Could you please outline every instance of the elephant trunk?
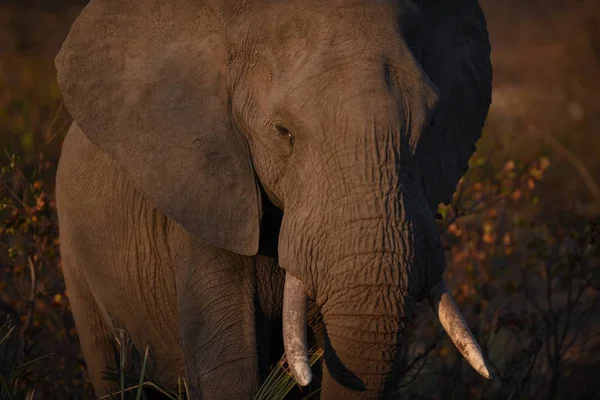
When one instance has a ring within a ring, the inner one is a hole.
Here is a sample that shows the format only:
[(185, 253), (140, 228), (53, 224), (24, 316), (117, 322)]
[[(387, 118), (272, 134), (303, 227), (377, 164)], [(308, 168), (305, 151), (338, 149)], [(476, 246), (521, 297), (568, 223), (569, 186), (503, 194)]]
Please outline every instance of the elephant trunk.
[[(420, 277), (419, 269), (403, 261), (400, 254), (393, 252), (358, 255), (333, 269), (332, 279), (344, 282), (335, 293), (330, 294), (328, 301), (321, 309), (325, 326), (325, 365), (322, 386), (322, 399), (353, 398), (381, 398), (383, 394), (390, 393), (399, 376), (400, 370), (398, 365), (401, 348), (402, 332), (416, 304)], [(353, 276), (360, 270), (361, 277)]]
[[(374, 285), (360, 288), (352, 295), (352, 288), (343, 302), (336, 302), (336, 306), (326, 308), (324, 318), (326, 325), (325, 351), (327, 366), (323, 380), (323, 398), (338, 398), (343, 392), (344, 398), (361, 397), (379, 397), (383, 394), (392, 395), (399, 369), (397, 363), (402, 330), (414, 307), (415, 297), (400, 290), (403, 285), (389, 286)], [(300, 385), (305, 386), (310, 383), (312, 376), (308, 360), (306, 337), (306, 328), (308, 299), (301, 281), (289, 274), (286, 277), (284, 300), (284, 342), (290, 370)], [(446, 283), (442, 280), (431, 289), (428, 299), (442, 325), (459, 350), (477, 372), (489, 379), (491, 375), (479, 347), (447, 289)], [(377, 307), (368, 306), (368, 298), (377, 298)], [(395, 302), (388, 299), (402, 299)]]
[[(423, 279), (423, 268), (413, 268), (412, 263), (402, 262), (402, 256), (399, 252), (382, 249), (376, 252), (358, 252), (351, 255), (343, 254), (339, 260), (328, 263), (328, 281), (332, 282), (325, 294), (326, 299), (320, 306), (324, 324), (324, 344), (326, 369), (322, 383), (324, 396), (332, 398), (351, 398), (365, 391), (375, 394), (385, 392), (396, 380), (399, 369), (396, 364), (399, 358), (401, 333), (414, 308)], [(288, 271), (285, 282), (283, 320), (284, 345), (290, 369), (297, 381), (304, 386), (310, 382), (311, 377), (306, 350), (306, 326), (307, 290), (303, 283)], [(394, 237), (408, 243), (411, 235), (408, 231)]]
[[(392, 391), (401, 371), (399, 365), (402, 334), (418, 300), (440, 281), (444, 264), (443, 253), (435, 223), (419, 186), (419, 174), (413, 156), (397, 131), (399, 117), (394, 114), (395, 105), (373, 100), (365, 106), (372, 107), (373, 120), (363, 121), (360, 116), (348, 116), (348, 126), (363, 128), (366, 134), (346, 134), (341, 141), (335, 143), (338, 167), (327, 178), (307, 186), (300, 196), (287, 201), (279, 241), (280, 262), (287, 272), (284, 297), (284, 344), (292, 374), (301, 385), (309, 384), (311, 377), (306, 350), (306, 295), (310, 296), (320, 309), (324, 324), (325, 369), (322, 384), (322, 398), (380, 398)], [(480, 352), (465, 323), (442, 286), (437, 286), (430, 300), (457, 345), (468, 349), (469, 361), (477, 365), (476, 370), (486, 372), (477, 358)], [(327, 182), (343, 182), (333, 186)], [(423, 124), (415, 123), (416, 129)], [(355, 151), (365, 148), (369, 151)]]

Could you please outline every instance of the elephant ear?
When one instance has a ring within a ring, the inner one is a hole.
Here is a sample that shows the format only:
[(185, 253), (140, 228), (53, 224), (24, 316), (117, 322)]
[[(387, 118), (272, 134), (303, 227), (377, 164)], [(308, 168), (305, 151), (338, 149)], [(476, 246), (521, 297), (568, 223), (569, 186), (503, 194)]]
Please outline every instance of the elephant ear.
[(440, 203), (449, 204), (458, 182), (468, 168), (468, 162), (475, 149), (475, 143), (480, 138), (491, 101), (492, 68), (490, 58), (490, 46), (485, 18), (477, 0), (427, 0), (422, 2), (426, 29), (422, 45), (421, 63), (423, 68), (439, 90), (439, 102), (430, 127), (419, 140), (416, 151), (416, 156), (420, 167), (422, 183), (427, 200), (434, 216)]
[[(59, 85), (66, 105), (76, 122), (91, 141), (112, 156), (139, 190), (162, 212), (211, 245), (247, 255), (255, 255), (258, 249), (261, 212), (260, 197), (246, 141), (234, 127), (230, 113), (227, 48), (214, 16), (196, 0), (92, 0), (75, 22), (55, 61)], [(107, 180), (107, 184), (118, 184)]]

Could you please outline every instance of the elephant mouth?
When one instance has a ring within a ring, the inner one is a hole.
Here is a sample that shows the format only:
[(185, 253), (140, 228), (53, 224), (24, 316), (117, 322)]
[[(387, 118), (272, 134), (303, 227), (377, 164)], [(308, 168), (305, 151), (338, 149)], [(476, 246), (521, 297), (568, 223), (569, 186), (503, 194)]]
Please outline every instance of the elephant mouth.
[[(309, 362), (307, 339), (308, 298), (302, 282), (290, 274), (286, 272), (283, 303), (283, 335), (284, 347), (290, 370), (297, 382), (302, 386), (307, 386), (312, 381), (312, 374)], [(467, 325), (448, 289), (443, 278), (437, 285), (433, 287), (428, 296), (428, 301), (435, 312), (442, 326), (463, 356), (478, 373), (487, 379), (491, 379), (490, 371), (486, 363), (479, 345)]]

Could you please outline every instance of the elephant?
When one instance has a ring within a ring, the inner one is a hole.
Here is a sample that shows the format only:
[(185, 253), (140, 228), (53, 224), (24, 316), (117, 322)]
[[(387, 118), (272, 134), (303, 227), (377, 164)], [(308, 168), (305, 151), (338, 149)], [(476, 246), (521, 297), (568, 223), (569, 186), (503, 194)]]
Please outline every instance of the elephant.
[[(89, 375), (98, 396), (114, 388), (101, 372), (114, 361), (113, 342), (117, 330), (125, 330), (137, 348), (149, 348), (148, 374), (158, 385), (171, 385), (184, 376), (192, 399), (252, 398), (272, 363), (285, 351), (291, 373), (300, 385), (316, 384), (323, 399), (392, 398), (402, 373), (400, 362), (404, 331), (417, 303), (427, 298), (453, 342), (476, 370), (487, 379), (491, 374), (480, 348), (458, 310), (443, 279), (444, 251), (436, 222), (438, 205), (448, 204), (480, 139), (491, 101), (491, 51), (484, 14), (477, 0), (330, 0), (91, 0), (74, 22), (55, 60), (59, 87), (73, 122), (63, 142), (55, 184), (64, 278)], [(320, 372), (311, 372), (307, 352), (308, 334), (325, 350)]]

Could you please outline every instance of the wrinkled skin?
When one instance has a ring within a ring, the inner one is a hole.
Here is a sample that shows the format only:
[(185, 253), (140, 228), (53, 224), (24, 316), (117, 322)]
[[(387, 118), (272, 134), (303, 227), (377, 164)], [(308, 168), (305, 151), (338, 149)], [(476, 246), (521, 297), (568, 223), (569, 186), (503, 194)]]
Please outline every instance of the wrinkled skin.
[(65, 140), (57, 177), (57, 197), (64, 273), (75, 320), (93, 385), (100, 396), (112, 387), (101, 378), (101, 371), (113, 363), (111, 345), (115, 330), (125, 328), (138, 348), (151, 347), (150, 377), (168, 387), (185, 375), (194, 398), (251, 398), (268, 372), (269, 363), (281, 356), (271, 351), (272, 334), (280, 323), (285, 273), (299, 279), (309, 300), (312, 331), (325, 350), (321, 397), (325, 399), (387, 398), (399, 378), (399, 352), (403, 330), (415, 306), (440, 281), (444, 267), (443, 254), (433, 217), (440, 202), (448, 202), (480, 135), (490, 102), (491, 70), (485, 22), (477, 1), (374, 1), (305, 1), (93, 0), (76, 21), (56, 61), (60, 89), (75, 121)]

